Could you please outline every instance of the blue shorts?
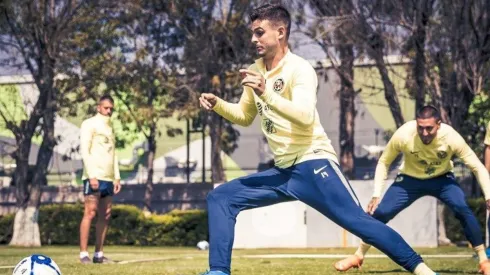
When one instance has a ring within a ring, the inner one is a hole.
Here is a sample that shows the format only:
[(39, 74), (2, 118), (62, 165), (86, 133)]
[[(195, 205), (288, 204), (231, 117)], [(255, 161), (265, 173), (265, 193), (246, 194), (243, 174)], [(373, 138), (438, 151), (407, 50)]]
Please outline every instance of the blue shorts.
[(89, 195), (96, 194), (100, 191), (100, 197), (114, 196), (114, 186), (112, 181), (110, 181), (98, 180), (99, 184), (99, 189), (95, 190), (91, 187), (88, 179), (84, 180), (83, 181), (83, 194), (85, 195)]

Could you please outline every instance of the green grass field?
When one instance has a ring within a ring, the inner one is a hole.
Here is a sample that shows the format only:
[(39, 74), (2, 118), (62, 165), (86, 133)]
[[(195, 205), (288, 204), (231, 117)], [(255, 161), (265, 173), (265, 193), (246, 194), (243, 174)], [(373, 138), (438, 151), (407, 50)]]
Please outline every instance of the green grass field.
[[(97, 274), (138, 275), (142, 274), (177, 275), (195, 275), (207, 269), (207, 252), (189, 248), (174, 248), (117, 246), (105, 247), (105, 255), (116, 261), (140, 261), (135, 262), (101, 265), (82, 265), (78, 263), (78, 248), (73, 246), (67, 247), (58, 247), (48, 246), (36, 249), (14, 248), (3, 246), (0, 249), (0, 274), (11, 274), (12, 268), (5, 267), (14, 265), (24, 257), (34, 253), (41, 253), (52, 257), (59, 265), (64, 275), (88, 275)], [(342, 254), (353, 253), (355, 249), (259, 249), (255, 250), (235, 250), (232, 265), (232, 274), (237, 275), (253, 274), (270, 275), (289, 274), (293, 275), (306, 274), (310, 275), (349, 274), (408, 274), (387, 258), (370, 258), (365, 261), (362, 270), (353, 270), (346, 273), (336, 272), (333, 268), (334, 259), (309, 258), (291, 259), (246, 258), (252, 255), (277, 254)], [(471, 254), (471, 250), (467, 248), (447, 247), (443, 248), (431, 249), (423, 248), (415, 250), (422, 255), (462, 255), (457, 258), (426, 258), (428, 265), (441, 274), (477, 274), (477, 261), (467, 256)], [(371, 251), (370, 255), (379, 255), (378, 251)], [(161, 259), (157, 261), (142, 262), (150, 259)]]

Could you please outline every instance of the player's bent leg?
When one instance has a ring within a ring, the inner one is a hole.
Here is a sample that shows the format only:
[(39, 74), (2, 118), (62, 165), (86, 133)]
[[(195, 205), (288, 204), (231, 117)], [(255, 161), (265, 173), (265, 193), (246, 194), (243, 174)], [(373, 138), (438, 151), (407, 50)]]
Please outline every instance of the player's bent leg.
[[(395, 183), (390, 186), (373, 215), (374, 218), (386, 224), (400, 212), (411, 204), (424, 193), (417, 191), (417, 187), (418, 183), (409, 177), (405, 177), (400, 174), (397, 178)], [(369, 249), (370, 245), (362, 241), (355, 254), (335, 263), (334, 267), (339, 271), (346, 271), (352, 268), (358, 268), (363, 264), (364, 256)]]
[[(383, 223), (373, 218), (363, 211), (352, 188), (342, 174), (337, 164), (332, 161), (326, 160), (312, 160), (298, 164), (295, 169), (299, 170), (299, 173), (293, 173), (293, 176), (288, 185), (288, 191), (299, 199), (317, 210), (340, 226), (346, 229), (366, 242), (376, 247), (398, 264), (410, 272), (414, 272), (417, 267), (423, 264), (423, 260), (403, 239), (400, 235)], [(325, 174), (314, 173), (318, 168), (324, 167)], [(424, 274), (435, 274), (433, 272)]]
[(218, 187), (210, 192), (207, 197), (208, 219), (210, 244), (209, 251), (209, 262), (212, 275), (218, 275), (220, 271), (226, 274), (230, 274), (231, 256), (234, 237), (236, 218), (240, 211), (269, 205), (295, 199), (280, 191), (282, 186), (286, 184), (290, 176), (286, 169), (272, 168), (271, 169), (248, 176), (233, 180)]
[(439, 199), (443, 202), (452, 210), (456, 217), (460, 222), (463, 228), (466, 237), (473, 247), (476, 247), (484, 244), (483, 241), (483, 235), (478, 222), (474, 214), (466, 202), (465, 196), (463, 191), (459, 185), (454, 181), (444, 184), (444, 186), (440, 194)]
[(439, 197), (440, 200), (448, 205), (462, 225), (466, 237), (471, 244), (479, 259), (479, 273), (486, 275), (490, 275), (490, 264), (486, 255), (482, 232), (479, 226), (478, 221), (466, 202), (465, 196), (463, 191), (452, 175), (448, 173), (447, 177), (443, 177), (439, 180), (442, 187)]

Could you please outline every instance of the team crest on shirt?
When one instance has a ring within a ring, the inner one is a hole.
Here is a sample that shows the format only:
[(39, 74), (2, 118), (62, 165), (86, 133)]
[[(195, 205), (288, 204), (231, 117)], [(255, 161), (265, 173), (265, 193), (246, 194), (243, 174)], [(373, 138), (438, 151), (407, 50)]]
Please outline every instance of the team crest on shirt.
[(264, 126), (267, 133), (271, 134), (276, 133), (276, 129), (273, 122), (269, 119), (264, 119)]
[(428, 166), (427, 168), (426, 166), (425, 172), (427, 175), (431, 175), (434, 174), (434, 173), (436, 169), (436, 168), (432, 166)]
[(439, 151), (438, 150), (437, 155), (440, 159), (442, 159), (446, 158), (448, 154), (446, 153), (448, 152), (443, 151)]
[(275, 81), (273, 85), (273, 90), (277, 93), (281, 92), (283, 90), (285, 82), (284, 82), (283, 78), (279, 78), (276, 80)]

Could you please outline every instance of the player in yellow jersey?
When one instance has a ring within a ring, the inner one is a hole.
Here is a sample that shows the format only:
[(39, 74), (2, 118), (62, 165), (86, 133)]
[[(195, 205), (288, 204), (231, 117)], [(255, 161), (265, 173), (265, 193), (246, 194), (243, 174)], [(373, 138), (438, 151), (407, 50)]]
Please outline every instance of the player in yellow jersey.
[[(96, 263), (104, 263), (109, 262), (109, 259), (103, 255), (103, 245), (108, 226), (108, 222), (110, 218), (112, 205), (112, 196), (120, 191), (121, 187), (120, 182), (120, 175), (117, 157), (115, 154), (115, 138), (110, 121), (114, 106), (114, 101), (111, 96), (105, 95), (100, 98), (97, 107), (97, 114), (82, 123), (80, 131), (80, 147), (83, 163), (83, 191), (85, 200), (84, 204), (85, 206), (83, 218), (80, 225), (80, 262), (86, 264), (91, 262)], [(95, 254), (92, 260), (90, 260), (87, 248), (90, 228), (92, 220), (97, 215), (96, 230), (96, 239)]]
[[(422, 196), (432, 196), (442, 201), (453, 211), (463, 227), (466, 237), (472, 245), (479, 258), (479, 272), (486, 275), (490, 275), (490, 266), (484, 249), (482, 233), (477, 220), (466, 202), (464, 193), (452, 173), (453, 168), (452, 157), (458, 157), (469, 167), (477, 178), (485, 196), (487, 208), (490, 207), (490, 177), (485, 167), (458, 132), (448, 125), (441, 122), (439, 111), (434, 106), (423, 106), (417, 113), (415, 121), (408, 122), (398, 129), (388, 143), (376, 166), (374, 193), (366, 211), (375, 218), (384, 223), (388, 222), (400, 212)], [(364, 257), (372, 242), (361, 238), (363, 241), (354, 255), (335, 263), (336, 270), (345, 271), (353, 267), (361, 267)], [(388, 189), (382, 200), (380, 198), (390, 165), (401, 152), (403, 156), (403, 162), (399, 168), (400, 172), (395, 181)]]
[(316, 108), (317, 76), (312, 66), (305, 60), (289, 51), (287, 42), (290, 33), (291, 19), (288, 11), (283, 6), (267, 4), (254, 10), (250, 16), (252, 24), (252, 41), (260, 58), (246, 70), (241, 70), (244, 88), (240, 101), (234, 105), (208, 93), (201, 94), (200, 103), (203, 108), (214, 111), (234, 123), (245, 126), (250, 125), (256, 116), (260, 117), (262, 130), (274, 155), (275, 166), (265, 171), (233, 180), (218, 187), (209, 193), (207, 200), (208, 210), (210, 246), (209, 258), (210, 268), (208, 275), (229, 275), (236, 217), (240, 211), (274, 204), (287, 201), (299, 200), (316, 209), (330, 219), (359, 237), (366, 239), (404, 268), (419, 275), (435, 275), (433, 271), (424, 264), (420, 256), (392, 229), (368, 215), (360, 206), (352, 188), (340, 171), (336, 154), (320, 122)]

